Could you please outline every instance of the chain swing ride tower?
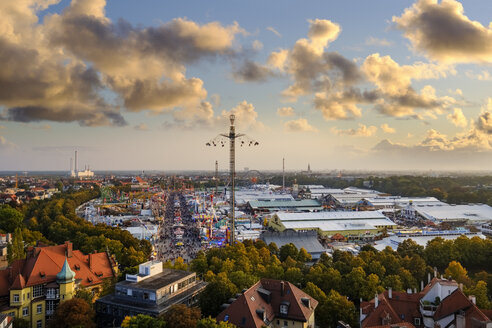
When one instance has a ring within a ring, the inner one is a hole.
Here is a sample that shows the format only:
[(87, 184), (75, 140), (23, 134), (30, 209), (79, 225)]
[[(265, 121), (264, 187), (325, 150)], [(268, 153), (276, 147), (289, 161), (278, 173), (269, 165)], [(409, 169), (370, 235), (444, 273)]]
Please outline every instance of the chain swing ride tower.
[(229, 223), (230, 231), (230, 244), (234, 246), (235, 240), (235, 148), (236, 140), (239, 142), (240, 146), (256, 146), (260, 144), (256, 141), (251, 139), (244, 134), (240, 133), (236, 133), (235, 128), (235, 115), (231, 113), (230, 117), (230, 129), (228, 134), (220, 134), (216, 137), (210, 141), (205, 144), (208, 146), (212, 146), (216, 147), (219, 146), (224, 147), (227, 142), (227, 138), (229, 140), (230, 150), (230, 158), (229, 162), (230, 166), (230, 181), (231, 185), (230, 192), (230, 219)]

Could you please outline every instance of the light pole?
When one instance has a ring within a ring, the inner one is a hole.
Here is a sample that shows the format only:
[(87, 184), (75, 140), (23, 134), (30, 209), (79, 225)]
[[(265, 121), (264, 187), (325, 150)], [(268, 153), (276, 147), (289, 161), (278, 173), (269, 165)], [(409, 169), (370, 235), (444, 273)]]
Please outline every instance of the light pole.
[(205, 144), (208, 146), (219, 146), (224, 147), (227, 139), (229, 140), (230, 150), (230, 179), (231, 183), (230, 194), (230, 236), (231, 234), (230, 243), (232, 246), (235, 242), (235, 145), (236, 139), (240, 142), (240, 146), (256, 146), (260, 144), (256, 141), (251, 139), (244, 134), (236, 133), (235, 130), (235, 115), (231, 113), (230, 117), (230, 129), (228, 134), (219, 134), (217, 137)]

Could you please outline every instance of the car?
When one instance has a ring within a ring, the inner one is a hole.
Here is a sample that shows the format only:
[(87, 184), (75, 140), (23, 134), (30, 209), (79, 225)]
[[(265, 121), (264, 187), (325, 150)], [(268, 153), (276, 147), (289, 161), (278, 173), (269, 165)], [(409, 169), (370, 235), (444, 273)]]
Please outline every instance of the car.
[(184, 245), (183, 242), (178, 242), (177, 241), (176, 246), (183, 246)]

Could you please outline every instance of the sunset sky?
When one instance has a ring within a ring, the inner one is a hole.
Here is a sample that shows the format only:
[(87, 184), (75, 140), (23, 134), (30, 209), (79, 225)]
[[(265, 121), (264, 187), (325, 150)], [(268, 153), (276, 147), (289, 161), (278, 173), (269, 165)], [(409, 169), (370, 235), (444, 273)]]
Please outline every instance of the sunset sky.
[(228, 154), (227, 148), (208, 148), (205, 143), (220, 133), (228, 131), (228, 116), (232, 111), (237, 116), (237, 130), (260, 142), (259, 147), (237, 149), (237, 169), (281, 169), (283, 156), (288, 170), (303, 169), (310, 163), (313, 170), (338, 169), (490, 170), (492, 164), (492, 1), (419, 0), (331, 1), (251, 0), (247, 1), (77, 0), (18, 0), (0, 2), (0, 170), (67, 170), (74, 150), (79, 151), (79, 167), (89, 164), (94, 170), (144, 169), (149, 170), (213, 169), (217, 159), (221, 170), (227, 170)]

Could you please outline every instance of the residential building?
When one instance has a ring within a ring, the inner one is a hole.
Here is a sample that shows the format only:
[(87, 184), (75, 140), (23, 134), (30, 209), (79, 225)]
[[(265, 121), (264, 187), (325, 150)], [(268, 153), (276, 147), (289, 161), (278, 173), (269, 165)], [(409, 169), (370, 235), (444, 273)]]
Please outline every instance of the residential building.
[(13, 317), (22, 318), (28, 320), (31, 328), (43, 328), (61, 302), (71, 299), (78, 288), (82, 286), (88, 288), (95, 295), (99, 292), (105, 279), (113, 279), (117, 273), (117, 265), (115, 260), (105, 252), (86, 255), (79, 251), (72, 249), (72, 243), (66, 241), (64, 245), (29, 247), (25, 259), (15, 261), (6, 269), (0, 271), (0, 313)]
[(98, 316), (99, 325), (103, 326), (108, 323), (120, 324), (125, 316), (135, 316), (139, 314), (143, 314), (158, 317), (168, 310), (173, 304), (185, 304), (189, 306), (194, 305), (198, 299), (198, 295), (206, 286), (205, 282), (197, 279), (196, 273), (179, 270), (164, 269), (161, 261), (150, 261), (139, 265), (139, 273), (134, 275), (126, 274), (126, 280), (116, 284), (115, 289), (115, 293), (99, 298), (96, 302), (96, 309)]
[(467, 297), (456, 282), (457, 281), (435, 278), (418, 293), (406, 292), (395, 292), (390, 289), (378, 295), (371, 301), (361, 303), (360, 312), (361, 328), (379, 327), (389, 325), (402, 325), (406, 323), (411, 324), (416, 327), (434, 328), (439, 327), (472, 328), (487, 328), (492, 327), (492, 321), (475, 305), (475, 297), (471, 296)]
[(223, 304), (224, 309), (217, 317), (217, 321), (225, 321), (242, 328), (258, 328), (262, 327), (281, 328), (285, 327), (302, 328), (315, 328), (315, 310), (319, 302), (289, 282), (263, 278), (241, 294), (230, 304)]

